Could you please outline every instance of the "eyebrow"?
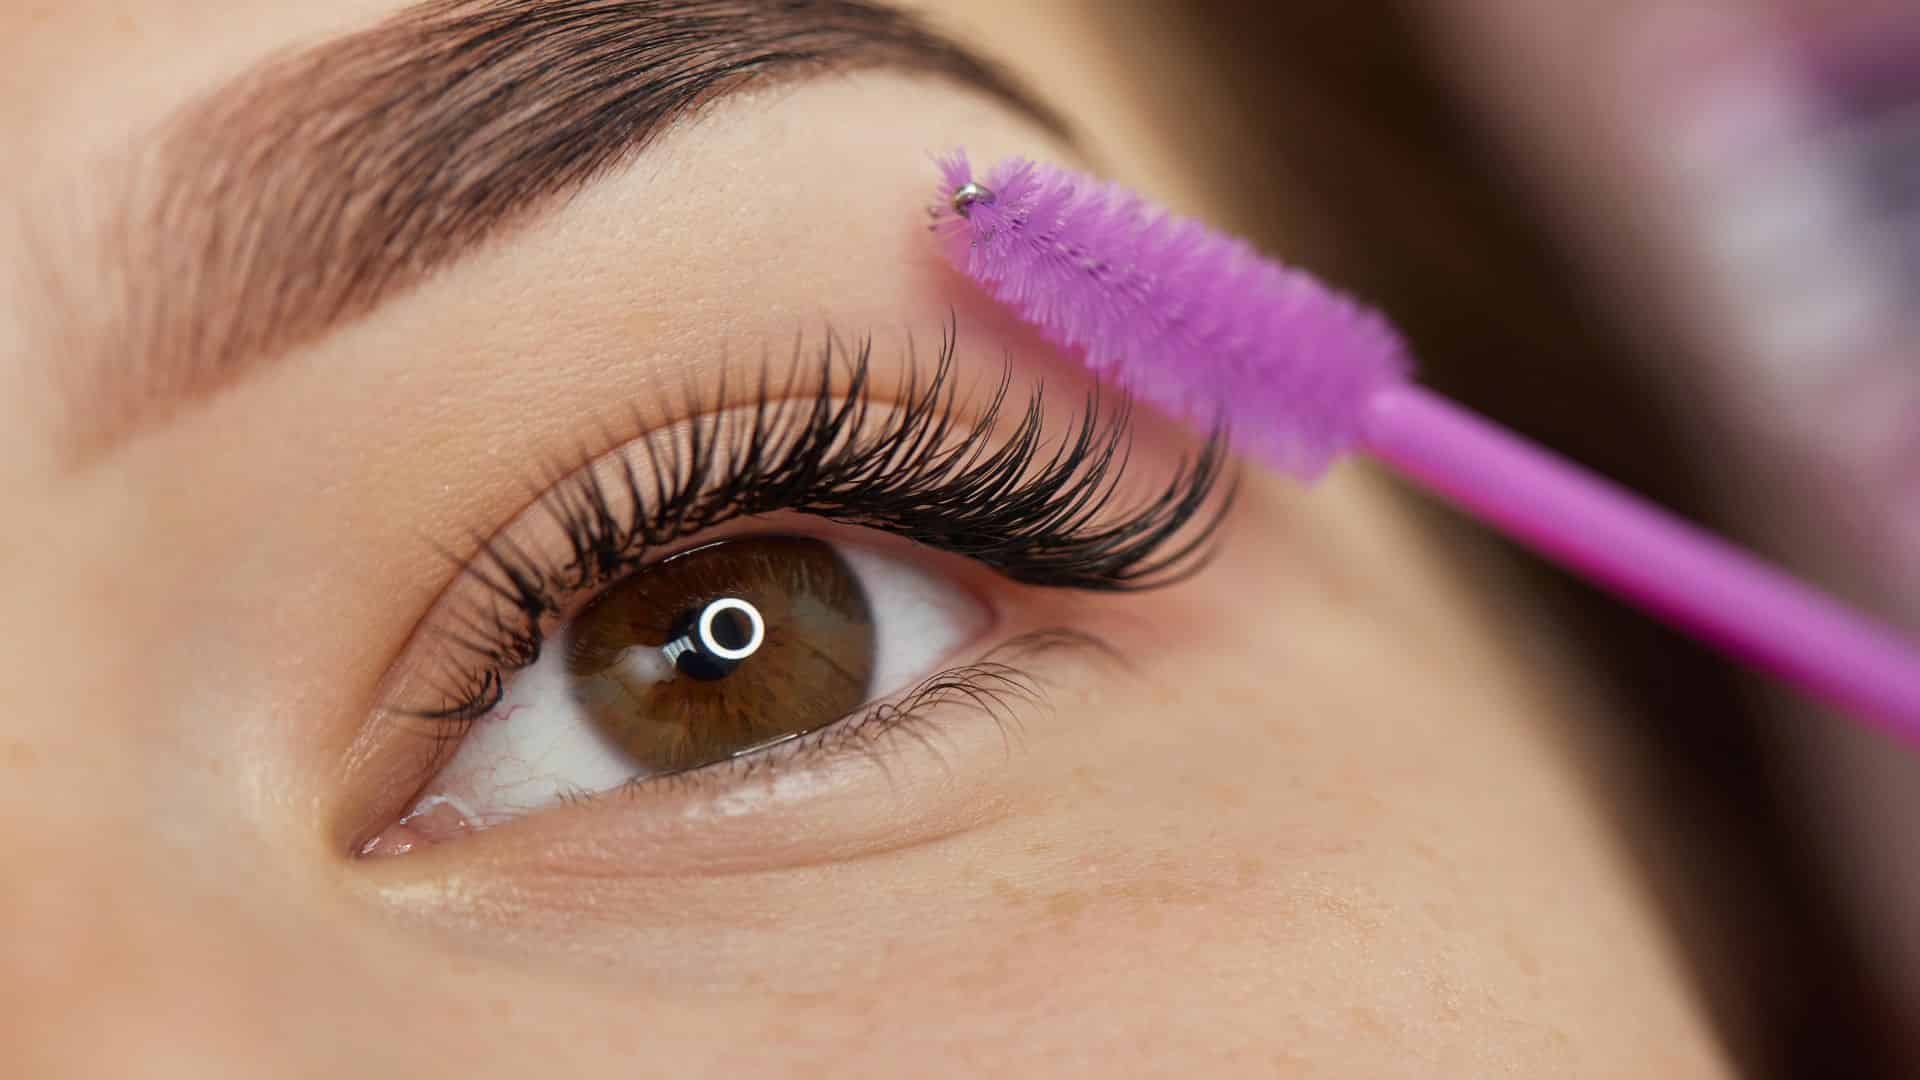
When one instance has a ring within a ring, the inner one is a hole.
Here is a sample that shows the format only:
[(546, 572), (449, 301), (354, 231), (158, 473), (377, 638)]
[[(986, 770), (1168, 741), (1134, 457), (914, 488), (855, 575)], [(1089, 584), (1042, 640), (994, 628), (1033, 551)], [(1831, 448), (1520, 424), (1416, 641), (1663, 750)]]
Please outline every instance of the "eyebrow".
[(65, 304), (67, 351), (59, 365), (70, 445), (92, 452), (192, 400), (210, 395), (276, 356), (364, 314), (508, 228), (630, 161), (673, 123), (730, 93), (783, 74), (895, 68), (942, 76), (994, 97), (1063, 137), (1067, 125), (1002, 71), (900, 11), (859, 0), (429, 0), (365, 30), (271, 60), (186, 106), (134, 160), (106, 232), (104, 309)]

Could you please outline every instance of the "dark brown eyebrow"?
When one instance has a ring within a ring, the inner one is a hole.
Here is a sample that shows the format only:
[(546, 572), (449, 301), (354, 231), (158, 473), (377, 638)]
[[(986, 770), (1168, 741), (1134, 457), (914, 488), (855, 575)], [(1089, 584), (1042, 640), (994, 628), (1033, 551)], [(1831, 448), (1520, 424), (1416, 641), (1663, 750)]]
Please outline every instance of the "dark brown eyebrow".
[(128, 167), (128, 190), (107, 231), (105, 309), (65, 304), (61, 377), (70, 409), (72, 445), (95, 449), (148, 419), (230, 383), (261, 362), (368, 311), (512, 224), (627, 162), (672, 123), (731, 91), (785, 73), (895, 67), (942, 76), (987, 93), (1061, 134), (1061, 119), (993, 66), (899, 11), (859, 0), (432, 0), (363, 31), (266, 62), (186, 107)]

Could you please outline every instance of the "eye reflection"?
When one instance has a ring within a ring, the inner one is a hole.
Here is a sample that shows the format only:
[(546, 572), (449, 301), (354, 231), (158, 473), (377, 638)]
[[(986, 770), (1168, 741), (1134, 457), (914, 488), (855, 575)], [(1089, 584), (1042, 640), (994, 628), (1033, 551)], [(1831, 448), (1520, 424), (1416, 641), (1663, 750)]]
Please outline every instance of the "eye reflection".
[(597, 729), (642, 767), (655, 773), (689, 769), (830, 724), (867, 701), (875, 664), (875, 628), (865, 592), (854, 572), (833, 545), (802, 537), (757, 537), (716, 543), (685, 552), (631, 576), (598, 597), (571, 622), (565, 646), (569, 694)]

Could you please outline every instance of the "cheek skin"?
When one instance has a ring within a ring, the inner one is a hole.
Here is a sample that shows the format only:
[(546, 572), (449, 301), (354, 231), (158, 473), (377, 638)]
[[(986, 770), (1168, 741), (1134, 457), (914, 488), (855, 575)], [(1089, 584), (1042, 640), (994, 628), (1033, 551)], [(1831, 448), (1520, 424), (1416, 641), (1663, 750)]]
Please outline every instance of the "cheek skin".
[(1692, 1008), (1579, 780), (1530, 716), (1552, 715), (1553, 697), (1462, 625), (1466, 610), (1361, 477), (1341, 477), (1309, 503), (1284, 483), (1254, 479), (1217, 565), (1185, 586), (1147, 598), (1077, 600), (1062, 613), (1113, 642), (1125, 664), (1084, 667), (1052, 687), (1053, 716), (1029, 721), (1007, 763), (1008, 804), (957, 833), (862, 858), (718, 876), (698, 870), (641, 880), (485, 881), (484, 873), (429, 898), (417, 939), (463, 922), (462, 945), (527, 928), (608, 1007), (686, 1009), (698, 1029), (723, 1013), (736, 1025), (718, 1065), (746, 1067), (745, 1045), (774, 1045), (823, 1069), (931, 1053), (974, 1070), (1155, 1059), (1236, 1064), (1252, 1071), (1309, 1063), (1376, 1072), (1419, 1059), (1439, 1075), (1557, 1067), (1574, 1060), (1603, 1072), (1707, 1073)]
[[(1072, 778), (1019, 825), (1019, 844), (980, 837), (977, 857), (961, 861), (959, 911), (992, 911), (991, 951), (942, 957), (955, 1007), (991, 987), (1010, 1015), (1061, 1008), (1173, 1020), (1141, 1036), (1157, 1052), (1270, 1054), (1277, 1045), (1349, 1069), (1390, 1068), (1416, 1054), (1439, 1074), (1476, 1074), (1505, 1062), (1665, 1063), (1700, 1070), (1708, 1057), (1688, 1028), (1692, 1006), (1675, 990), (1678, 977), (1610, 850), (1605, 824), (1565, 759), (1522, 717), (1550, 715), (1548, 694), (1513, 677), (1509, 661), (1420, 616), (1456, 599), (1430, 588), (1420, 552), (1294, 514), (1289, 490), (1252, 498), (1233, 535), (1296, 540), (1292, 569), (1267, 550), (1232, 549), (1185, 597), (1111, 637), (1138, 662), (1132, 680), (1088, 687), (1061, 702), (1063, 745), (1045, 750)], [(1369, 555), (1388, 559), (1361, 593), (1327, 588), (1322, 577)], [(1394, 535), (1359, 484), (1324, 492), (1381, 536)], [(1628, 1029), (1607, 1031), (1603, 1015), (1634, 1016)], [(1179, 972), (1160, 986), (1139, 976), (1147, 971)]]

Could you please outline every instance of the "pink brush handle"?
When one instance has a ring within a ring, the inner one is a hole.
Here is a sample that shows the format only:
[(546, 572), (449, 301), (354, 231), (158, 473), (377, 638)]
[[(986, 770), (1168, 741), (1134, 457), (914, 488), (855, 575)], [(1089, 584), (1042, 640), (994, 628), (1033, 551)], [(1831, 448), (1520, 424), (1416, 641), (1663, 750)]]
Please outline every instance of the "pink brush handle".
[(1415, 385), (1401, 385), (1379, 393), (1371, 405), (1364, 443), (1376, 458), (1538, 551), (1729, 654), (1779, 676), (1817, 698), (1881, 725), (1920, 746), (1920, 654), (1911, 642), (1727, 543), (1673, 518), (1619, 487)]

